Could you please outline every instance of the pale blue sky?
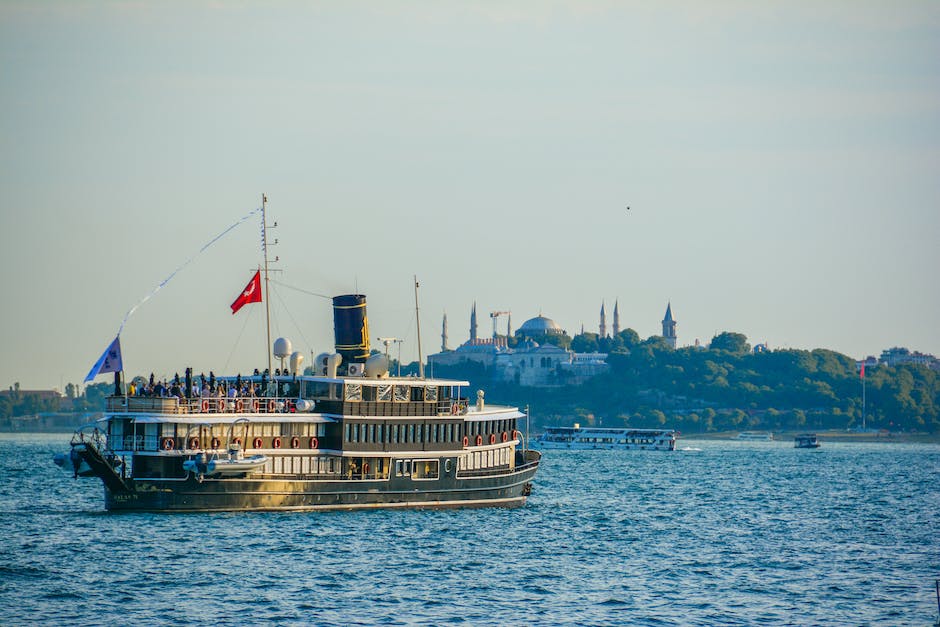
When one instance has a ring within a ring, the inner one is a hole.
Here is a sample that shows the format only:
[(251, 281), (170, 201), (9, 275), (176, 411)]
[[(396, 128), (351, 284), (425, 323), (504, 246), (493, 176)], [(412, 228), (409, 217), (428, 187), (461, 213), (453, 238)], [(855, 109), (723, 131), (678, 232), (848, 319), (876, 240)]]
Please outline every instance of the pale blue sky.
[[(358, 290), (368, 295), (372, 336), (404, 336), (403, 359), (416, 358), (412, 274), (421, 280), (423, 352), (439, 350), (441, 313), (447, 311), (451, 346), (467, 339), (470, 306), (477, 301), (481, 333), (490, 333), (489, 310), (512, 310), (514, 327), (542, 312), (573, 333), (597, 329), (599, 305), (619, 299), (622, 323), (645, 337), (658, 333), (666, 304), (671, 299), (681, 345), (731, 329), (772, 347), (831, 348), (858, 358), (897, 344), (940, 355), (940, 288), (940, 3), (856, 2), (365, 2), (295, 3), (3, 2), (0, 6), (0, 254), (8, 278), (0, 319), (0, 387), (49, 388), (80, 381), (115, 334), (126, 311), (215, 235), (259, 205), (261, 193), (268, 193), (271, 221), (276, 220), (282, 283), (330, 295)], [(260, 260), (257, 222), (242, 225), (196, 260), (130, 319), (122, 336), (128, 372), (246, 371), (265, 362), (263, 307), (254, 304), (233, 317), (228, 307)], [(279, 287), (272, 303), (276, 331), (308, 354), (331, 348), (332, 320), (328, 301)]]

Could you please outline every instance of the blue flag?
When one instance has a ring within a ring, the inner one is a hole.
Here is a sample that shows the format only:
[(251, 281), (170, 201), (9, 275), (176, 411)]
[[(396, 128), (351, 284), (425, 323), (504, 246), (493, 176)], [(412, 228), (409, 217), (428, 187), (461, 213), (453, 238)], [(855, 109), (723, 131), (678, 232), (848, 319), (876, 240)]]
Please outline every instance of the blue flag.
[(103, 373), (116, 372), (122, 371), (123, 369), (119, 337), (118, 335), (93, 366), (84, 380), (86, 382), (93, 380), (96, 376)]

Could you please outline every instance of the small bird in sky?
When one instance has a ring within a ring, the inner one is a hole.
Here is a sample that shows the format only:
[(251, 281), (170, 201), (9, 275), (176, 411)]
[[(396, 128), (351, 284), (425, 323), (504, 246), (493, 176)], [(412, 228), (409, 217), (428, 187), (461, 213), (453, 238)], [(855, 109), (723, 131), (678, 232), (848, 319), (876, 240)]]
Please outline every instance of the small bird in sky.
[(626, 210), (627, 209), (628, 212), (630, 210), (630, 206), (627, 206)]

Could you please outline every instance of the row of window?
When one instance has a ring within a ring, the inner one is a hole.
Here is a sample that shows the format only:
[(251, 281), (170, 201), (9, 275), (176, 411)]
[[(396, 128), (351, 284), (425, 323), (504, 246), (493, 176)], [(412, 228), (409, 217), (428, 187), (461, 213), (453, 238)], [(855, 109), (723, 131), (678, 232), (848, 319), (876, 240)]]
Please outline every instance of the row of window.
[[(344, 441), (354, 443), (407, 444), (426, 443), (444, 443), (453, 444), (459, 441), (462, 437), (459, 423), (436, 423), (430, 424), (418, 423), (390, 424), (358, 423), (346, 422), (344, 432)], [(498, 441), (502, 441), (502, 433), (506, 434), (508, 439), (512, 439), (512, 432), (515, 427), (515, 420), (507, 420), (466, 422), (466, 435), (472, 443), (480, 435), (488, 443), (491, 435), (496, 436)]]
[(478, 450), (471, 453), (460, 458), (459, 463), (458, 470), (477, 470), (502, 467), (512, 468), (513, 452), (508, 448), (502, 447), (497, 449)]
[[(426, 387), (405, 385), (381, 384), (375, 386), (356, 383), (346, 383), (344, 389), (344, 397), (345, 401), (390, 402), (437, 402), (439, 396), (439, 388), (435, 386)], [(441, 398), (448, 398), (446, 391), (440, 394)]]
[(367, 424), (346, 422), (344, 432), (344, 438), (347, 442), (358, 443), (408, 444), (415, 443), (456, 443), (460, 438), (460, 424), (454, 423), (414, 424), (416, 423), (392, 424)]

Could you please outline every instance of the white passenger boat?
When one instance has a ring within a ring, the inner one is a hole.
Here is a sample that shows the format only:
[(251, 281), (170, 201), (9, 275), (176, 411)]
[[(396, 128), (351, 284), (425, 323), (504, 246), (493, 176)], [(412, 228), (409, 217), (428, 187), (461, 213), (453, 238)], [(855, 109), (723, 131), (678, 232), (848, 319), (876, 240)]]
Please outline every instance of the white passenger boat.
[(533, 440), (533, 447), (544, 449), (570, 449), (574, 450), (597, 449), (620, 450), (675, 450), (677, 435), (676, 430), (586, 427), (576, 424), (572, 427), (547, 427), (543, 433)]
[(774, 439), (773, 433), (769, 432), (751, 431), (744, 431), (737, 434), (734, 439), (738, 440), (753, 441), (773, 441)]

